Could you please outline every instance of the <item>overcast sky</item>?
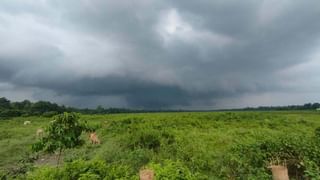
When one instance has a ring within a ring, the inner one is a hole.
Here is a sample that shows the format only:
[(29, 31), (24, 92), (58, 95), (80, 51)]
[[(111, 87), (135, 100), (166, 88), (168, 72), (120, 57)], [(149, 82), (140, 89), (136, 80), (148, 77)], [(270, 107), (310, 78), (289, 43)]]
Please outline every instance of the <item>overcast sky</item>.
[(154, 108), (178, 108), (201, 109), (228, 108), (265, 105), (276, 105), (299, 104), (320, 101), (320, 0), (314, 0), (185, 0), (181, 1), (157, 0), (92, 0), (0, 0), (0, 96), (4, 96), (14, 101), (26, 99), (35, 100), (48, 100), (62, 104), (80, 107), (95, 107), (100, 104), (106, 107)]

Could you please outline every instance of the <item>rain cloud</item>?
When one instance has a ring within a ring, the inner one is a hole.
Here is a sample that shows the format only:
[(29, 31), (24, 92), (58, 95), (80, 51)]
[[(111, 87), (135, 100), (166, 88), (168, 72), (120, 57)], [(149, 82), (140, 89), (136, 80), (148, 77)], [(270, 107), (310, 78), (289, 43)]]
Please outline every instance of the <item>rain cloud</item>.
[(94, 107), (101, 105), (108, 107), (149, 108), (176, 108), (199, 109), (229, 108), (264, 105), (278, 105), (297, 104), (320, 101), (320, 22), (320, 0), (302, 1), (277, 0), (259, 1), (249, 0), (243, 1), (231, 0), (217, 1), (205, 0), (193, 1), (145, 0), (123, 1), (99, 0), (1, 0), (0, 5), (0, 95), (13, 100), (47, 100), (79, 107)]

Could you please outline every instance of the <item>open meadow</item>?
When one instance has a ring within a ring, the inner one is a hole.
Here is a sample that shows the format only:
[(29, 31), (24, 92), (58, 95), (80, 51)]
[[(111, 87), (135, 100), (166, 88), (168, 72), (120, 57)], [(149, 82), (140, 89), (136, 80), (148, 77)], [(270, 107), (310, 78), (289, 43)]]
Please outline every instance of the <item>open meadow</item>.
[[(81, 146), (65, 150), (62, 155), (63, 161), (56, 170), (56, 154), (34, 153), (31, 147), (37, 140), (36, 132), (38, 128), (45, 128), (51, 119), (43, 117), (21, 117), (0, 121), (0, 159), (1, 179), (100, 179), (138, 179), (138, 172), (142, 167), (154, 169), (157, 179), (271, 179), (271, 172), (268, 168), (268, 164), (273, 162), (284, 163), (288, 164), (290, 177), (297, 180), (305, 176), (319, 178), (320, 147), (317, 138), (316, 128), (320, 126), (320, 113), (315, 111), (305, 111), (275, 112), (192, 112), (170, 113), (147, 113), (104, 115), (80, 115), (80, 121), (87, 121), (90, 126), (95, 128), (101, 144), (91, 144), (87, 133), (82, 133), (81, 138), (86, 142)], [(31, 121), (29, 125), (24, 125), (24, 121)]]

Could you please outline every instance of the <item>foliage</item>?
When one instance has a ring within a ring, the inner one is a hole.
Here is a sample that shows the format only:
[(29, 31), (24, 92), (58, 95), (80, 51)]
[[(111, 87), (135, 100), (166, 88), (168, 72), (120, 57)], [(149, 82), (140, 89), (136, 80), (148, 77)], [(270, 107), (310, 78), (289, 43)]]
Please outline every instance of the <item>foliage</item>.
[(21, 115), (22, 113), (20, 111), (12, 109), (4, 109), (6, 110), (2, 110), (0, 113), (0, 117), (5, 118), (16, 117)]
[(166, 144), (171, 143), (174, 141), (174, 137), (166, 131), (161, 131), (153, 129), (149, 127), (140, 127), (139, 129), (135, 129), (138, 127), (134, 127), (136, 128), (133, 128), (128, 131), (128, 135), (123, 137), (122, 140), (123, 144), (127, 146), (128, 148), (133, 149), (142, 148), (149, 149), (154, 151), (158, 151), (162, 144), (163, 146)]
[[(43, 136), (40, 141), (36, 143), (32, 147), (34, 151), (40, 151), (42, 150), (51, 153), (59, 149), (59, 153), (64, 149), (73, 148), (75, 147), (83, 144), (83, 140), (81, 140), (80, 136), (84, 130), (88, 130), (86, 124), (79, 121), (79, 117), (77, 114), (73, 113), (64, 113), (59, 115), (55, 116), (46, 129), (44, 138)], [(59, 163), (59, 158), (58, 161)]]
[(38, 151), (43, 150), (47, 152), (52, 153), (56, 150), (58, 149), (62, 149), (73, 148), (79, 145), (83, 144), (83, 142), (80, 138), (81, 134), (86, 128), (87, 127), (85, 123), (79, 122), (79, 117), (77, 114), (73, 113), (64, 113), (54, 117), (45, 131), (45, 135), (38, 143), (34, 144), (33, 149), (34, 151)]
[[(315, 177), (320, 178), (318, 173), (320, 162), (320, 142), (315, 137), (297, 136), (290, 136), (282, 135), (284, 136), (267, 138), (261, 141), (257, 141), (251, 144), (236, 144), (225, 157), (223, 165), (223, 172), (222, 176), (228, 176), (234, 178), (240, 178), (239, 175), (241, 175), (241, 178), (246, 177), (250, 180), (250, 177), (266, 177), (270, 176), (267, 169), (268, 165), (275, 162), (288, 165), (289, 175), (298, 179), (302, 179), (306, 177), (310, 178)], [(318, 129), (314, 132), (318, 133)]]
[[(21, 117), (34, 116), (38, 116), (51, 117), (57, 114), (65, 112), (76, 112), (84, 114), (108, 114), (131, 113), (141, 113), (154, 112), (152, 113), (159, 112), (192, 112), (189, 110), (172, 110), (166, 109), (168, 110), (158, 109), (137, 109), (115, 108), (105, 108), (100, 105), (96, 107), (98, 108), (92, 109), (87, 109), (89, 108), (82, 109), (71, 107), (66, 107), (63, 105), (58, 105), (58, 104), (46, 101), (41, 101), (33, 102), (26, 100), (19, 102), (11, 102), (3, 96), (0, 100), (0, 118), (5, 119), (5, 118), (16, 117), (23, 116)], [(235, 109), (221, 110), (224, 111), (263, 111), (280, 110), (284, 111), (293, 110), (315, 110), (320, 108), (320, 103), (307, 103), (303, 105), (276, 106), (274, 107), (266, 107), (250, 108), (250, 107), (242, 109)], [(231, 112), (229, 115), (233, 115)]]
[(133, 172), (129, 170), (128, 166), (117, 164), (118, 165), (107, 164), (103, 161), (99, 160), (86, 161), (82, 160), (78, 160), (70, 163), (66, 163), (63, 167), (58, 168), (52, 167), (45, 167), (39, 168), (34, 171), (28, 175), (27, 179), (33, 180), (34, 179), (45, 179), (49, 180), (64, 179), (80, 179), (78, 180), (104, 179), (108, 180), (115, 179), (137, 179), (137, 175)]
[(319, 108), (320, 108), (320, 103), (307, 103), (303, 105), (296, 105), (280, 106), (262, 106), (255, 108), (251, 108), (249, 107), (242, 110), (251, 110), (249, 111), (256, 110), (261, 110), (259, 111), (264, 110), (264, 111), (277, 110), (315, 110)]
[(1, 98), (0, 99), (0, 109), (8, 109), (10, 106), (10, 101), (4, 97), (3, 97)]
[(318, 140), (320, 140), (320, 127), (319, 127), (315, 129), (315, 135)]
[[(102, 143), (98, 145), (94, 145), (89, 142), (87, 135), (83, 133), (79, 136), (82, 146), (78, 145), (68, 149), (64, 149), (63, 157), (64, 161), (58, 168), (44, 166), (38, 163), (41, 159), (34, 162), (30, 161), (30, 165), (36, 164), (36, 169), (20, 166), (19, 161), (24, 153), (30, 151), (28, 147), (36, 141), (35, 133), (37, 129), (51, 123), (51, 119), (42, 116), (34, 117), (21, 117), (0, 121), (0, 170), (8, 179), (27, 175), (29, 179), (51, 179), (66, 179), (70, 177), (85, 179), (102, 179), (111, 176), (126, 179), (137, 178), (139, 170), (144, 167), (153, 168), (158, 175), (176, 177), (179, 171), (184, 177), (199, 179), (271, 179), (271, 171), (267, 167), (272, 159), (278, 159), (281, 163), (285, 161), (289, 165), (289, 171), (297, 171), (300, 177), (318, 178), (320, 160), (319, 153), (319, 130), (315, 128), (320, 126), (319, 111), (291, 111), (289, 112), (197, 112), (163, 113), (112, 114), (104, 115), (81, 115), (81, 119), (86, 120), (87, 124), (83, 131), (94, 130), (97, 134)], [(30, 125), (24, 126), (23, 121), (31, 121)]]
[(42, 115), (46, 117), (51, 117), (54, 115), (64, 112), (69, 112), (72, 110), (69, 108), (64, 107), (66, 106), (59, 106), (58, 104), (45, 101), (40, 101), (33, 103), (28, 100), (25, 100), (21, 102), (11, 102), (5, 98), (0, 98), (0, 117), (8, 118), (9, 117), (27, 116), (36, 115)]
[(150, 163), (147, 167), (155, 171), (155, 177), (158, 179), (183, 180), (193, 180), (208, 179), (208, 177), (201, 175), (198, 173), (192, 173), (183, 163), (179, 161), (166, 160), (162, 163)]

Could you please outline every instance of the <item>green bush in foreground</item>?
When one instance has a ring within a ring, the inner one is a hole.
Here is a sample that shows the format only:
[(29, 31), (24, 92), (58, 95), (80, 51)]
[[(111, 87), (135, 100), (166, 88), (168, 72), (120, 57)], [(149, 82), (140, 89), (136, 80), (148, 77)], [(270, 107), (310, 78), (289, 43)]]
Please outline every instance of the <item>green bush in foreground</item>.
[(119, 164), (115, 165), (111, 165), (107, 164), (103, 161), (99, 160), (86, 161), (82, 160), (78, 160), (73, 162), (64, 164), (64, 166), (56, 168), (57, 167), (43, 167), (39, 168), (32, 172), (28, 174), (27, 179), (30, 180), (47, 179), (45, 180), (68, 179), (77, 179), (82, 180), (103, 179), (107, 180), (118, 179), (137, 179), (137, 175), (132, 172), (127, 166)]
[[(129, 179), (138, 180), (138, 173), (131, 170), (128, 166), (120, 164), (108, 164), (103, 161), (99, 160), (86, 161), (82, 160), (78, 160), (70, 163), (67, 163), (63, 166), (58, 168), (54, 167), (45, 167), (39, 168), (34, 171), (29, 173), (27, 177), (28, 180), (47, 179), (45, 180), (68, 179), (90, 180), (101, 179), (107, 180), (120, 179)], [(156, 179), (168, 179), (195, 180), (207, 179), (209, 178), (198, 173), (193, 173), (182, 163), (178, 161), (165, 160), (163, 163), (151, 163), (147, 165), (147, 168), (154, 170)]]
[(236, 144), (224, 158), (224, 162), (221, 163), (222, 175), (221, 177), (239, 178), (240, 179), (244, 178), (249, 179), (252, 177), (257, 177), (265, 179), (271, 178), (271, 171), (267, 169), (271, 162), (272, 163), (286, 164), (287, 165), (290, 177), (298, 179), (313, 178), (320, 179), (319, 169), (320, 165), (320, 142), (317, 138), (318, 129), (316, 132), (316, 136), (312, 137), (298, 136), (293, 137), (291, 136), (286, 136), (275, 138), (268, 138), (262, 141), (257, 141), (251, 144)]
[(79, 117), (77, 114), (73, 113), (64, 113), (54, 117), (53, 121), (51, 121), (49, 125), (46, 129), (46, 133), (44, 137), (41, 138), (39, 142), (33, 144), (32, 149), (37, 152), (42, 150), (46, 152), (52, 153), (57, 150), (59, 150), (59, 157), (57, 161), (57, 163), (59, 163), (59, 159), (61, 154), (64, 149), (73, 148), (75, 147), (83, 144), (83, 139), (82, 141), (80, 137), (83, 131), (87, 130), (87, 128), (86, 124), (79, 121)]
[(153, 170), (154, 170), (156, 179), (170, 179), (174, 180), (178, 179), (185, 180), (196, 180), (207, 179), (209, 178), (205, 176), (200, 174), (201, 173), (192, 173), (183, 163), (179, 161), (166, 160), (162, 163), (150, 163), (147, 167)]
[[(139, 171), (143, 168), (149, 168), (154, 170), (156, 179), (271, 179), (271, 170), (267, 168), (270, 162), (274, 160), (288, 163), (289, 172), (298, 172), (298, 177), (291, 174), (290, 178), (297, 179), (319, 179), (320, 155), (319, 146), (320, 138), (320, 128), (314, 133), (315, 127), (320, 126), (319, 112), (218, 112), (202, 113), (166, 113), (103, 115), (82, 115), (82, 119), (87, 121), (97, 133), (102, 143), (98, 145), (90, 144), (86, 134), (82, 133), (80, 140), (84, 140), (87, 144), (64, 150), (62, 158), (64, 162), (57, 167), (48, 167), (43, 164), (52, 164), (56, 156), (40, 153), (31, 154), (29, 147), (36, 142), (36, 131), (50, 122), (49, 118), (42, 117), (16, 118), (10, 120), (0, 121), (0, 155), (0, 179), (66, 179), (137, 179)], [(33, 122), (27, 126), (22, 123), (27, 120)], [(20, 159), (26, 162), (21, 164)]]

